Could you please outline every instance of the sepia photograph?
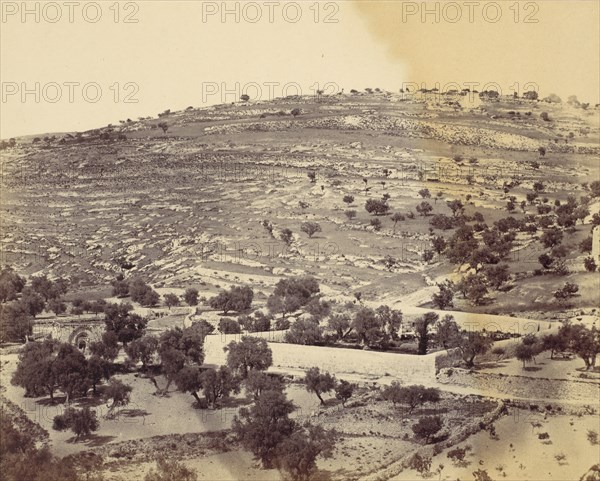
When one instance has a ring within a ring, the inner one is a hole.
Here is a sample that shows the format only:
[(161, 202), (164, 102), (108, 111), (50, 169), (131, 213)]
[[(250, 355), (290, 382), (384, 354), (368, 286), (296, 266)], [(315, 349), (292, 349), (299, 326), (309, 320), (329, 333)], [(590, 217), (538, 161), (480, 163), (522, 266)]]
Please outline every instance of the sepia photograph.
[(0, 1), (0, 481), (600, 481), (600, 0), (403, 1), (399, 0), (136, 0)]

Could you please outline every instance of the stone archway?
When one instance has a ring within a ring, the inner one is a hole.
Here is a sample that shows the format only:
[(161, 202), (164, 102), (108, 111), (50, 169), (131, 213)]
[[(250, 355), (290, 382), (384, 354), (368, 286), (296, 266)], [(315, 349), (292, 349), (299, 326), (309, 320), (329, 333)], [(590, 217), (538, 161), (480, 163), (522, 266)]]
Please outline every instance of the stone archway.
[(85, 325), (74, 330), (69, 337), (68, 342), (84, 352), (89, 349), (91, 334), (90, 330)]

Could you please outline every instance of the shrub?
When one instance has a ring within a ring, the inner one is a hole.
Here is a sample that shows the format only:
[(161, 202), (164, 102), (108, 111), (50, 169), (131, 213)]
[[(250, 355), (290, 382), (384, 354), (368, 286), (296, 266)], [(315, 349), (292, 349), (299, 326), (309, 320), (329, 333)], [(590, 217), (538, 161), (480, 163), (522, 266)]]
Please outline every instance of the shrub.
[(441, 417), (437, 416), (427, 416), (419, 419), (417, 423), (412, 426), (412, 429), (415, 434), (417, 438), (425, 438), (425, 442), (429, 443), (430, 439), (442, 429), (443, 423)]
[(224, 317), (219, 320), (219, 331), (223, 334), (237, 334), (241, 333), (241, 328), (239, 322), (234, 319)]
[(413, 469), (420, 473), (422, 476), (430, 472), (432, 462), (431, 458), (424, 455), (423, 456), (418, 453), (416, 453), (406, 462), (405, 466), (411, 469)]

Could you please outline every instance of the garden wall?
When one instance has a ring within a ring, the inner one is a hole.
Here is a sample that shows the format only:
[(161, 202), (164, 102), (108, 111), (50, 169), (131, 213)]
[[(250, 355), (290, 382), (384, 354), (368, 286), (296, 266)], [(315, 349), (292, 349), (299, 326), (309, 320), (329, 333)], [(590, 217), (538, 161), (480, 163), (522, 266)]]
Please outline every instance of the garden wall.
[[(342, 374), (355, 374), (376, 377), (388, 376), (404, 381), (416, 382), (431, 381), (435, 380), (435, 354), (422, 356), (381, 352), (357, 349), (350, 349), (316, 346), (308, 346), (275, 342), (268, 342), (273, 354), (273, 368), (308, 369), (315, 366), (338, 376)], [(239, 336), (227, 336), (211, 335), (206, 338), (205, 342), (206, 362), (212, 364), (224, 364), (226, 360), (226, 353), (222, 349), (233, 340), (239, 340)], [(274, 333), (261, 333), (263, 337), (270, 341)]]

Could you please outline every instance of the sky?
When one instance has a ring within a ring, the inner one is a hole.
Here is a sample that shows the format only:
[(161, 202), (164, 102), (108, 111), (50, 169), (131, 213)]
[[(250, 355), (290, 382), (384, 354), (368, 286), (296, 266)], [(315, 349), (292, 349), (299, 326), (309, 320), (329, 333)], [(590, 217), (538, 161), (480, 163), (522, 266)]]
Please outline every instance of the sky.
[(504, 94), (537, 88), (543, 96), (553, 91), (564, 97), (575, 93), (581, 101), (599, 102), (600, 14), (598, 0), (576, 1), (421, 2), (348, 0), (287, 2), (113, 1), (91, 2), (1, 2), (0, 37), (0, 80), (2, 84), (0, 138), (32, 134), (87, 130), (130, 118), (156, 116), (159, 112), (236, 101), (243, 92), (255, 100), (297, 94), (313, 94), (318, 89), (330, 93), (376, 87), (396, 92), (404, 85), (443, 86), (500, 89)]

